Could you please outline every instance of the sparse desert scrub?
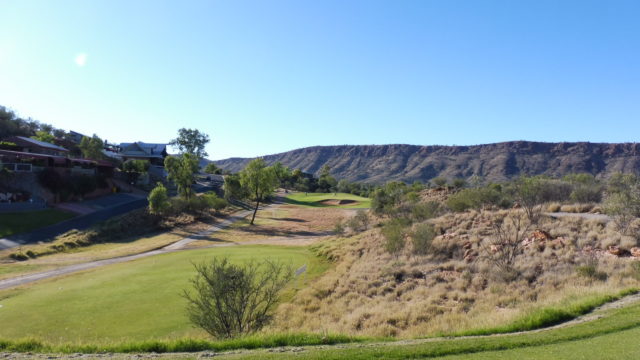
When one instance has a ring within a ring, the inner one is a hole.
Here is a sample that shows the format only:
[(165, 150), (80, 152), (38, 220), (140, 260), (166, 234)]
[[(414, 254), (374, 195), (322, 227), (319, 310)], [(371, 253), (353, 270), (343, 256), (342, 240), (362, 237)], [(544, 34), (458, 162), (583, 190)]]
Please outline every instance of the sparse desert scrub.
[[(279, 308), (272, 330), (294, 329), (309, 332), (332, 332), (368, 336), (384, 336), (415, 337), (456, 333), (474, 329), (508, 328), (515, 323), (530, 323), (526, 319), (540, 316), (529, 309), (539, 309), (546, 314), (557, 314), (574, 316), (586, 308), (581, 299), (594, 299), (590, 305), (630, 287), (638, 286), (639, 271), (629, 265), (633, 258), (619, 258), (609, 254), (602, 247), (597, 253), (597, 272), (606, 273), (606, 280), (581, 275), (575, 268), (585, 265), (585, 246), (597, 247), (609, 245), (609, 239), (619, 247), (625, 242), (606, 222), (576, 218), (541, 219), (535, 228), (525, 229), (523, 237), (530, 240), (534, 231), (550, 238), (530, 241), (515, 253), (512, 265), (516, 272), (508, 281), (502, 276), (496, 276), (500, 269), (482, 253), (482, 248), (490, 245), (495, 235), (494, 220), (521, 214), (523, 210), (473, 211), (448, 213), (426, 222), (432, 226), (436, 235), (425, 255), (412, 253), (412, 246), (407, 246), (391, 255), (385, 249), (386, 239), (381, 228), (374, 228), (353, 237), (337, 237), (315, 246), (315, 251), (334, 261), (334, 268), (321, 277), (308, 289), (303, 289), (288, 303)], [(553, 317), (543, 317), (531, 323), (553, 323)], [(408, 237), (419, 223), (407, 228)]]

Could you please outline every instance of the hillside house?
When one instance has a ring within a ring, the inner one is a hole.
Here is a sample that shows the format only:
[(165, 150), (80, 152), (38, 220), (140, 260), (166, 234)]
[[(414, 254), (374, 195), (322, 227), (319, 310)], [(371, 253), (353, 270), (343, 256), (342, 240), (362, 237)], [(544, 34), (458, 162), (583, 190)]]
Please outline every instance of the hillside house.
[[(164, 160), (168, 155), (166, 148), (167, 148), (167, 144), (162, 144), (138, 142), (132, 143), (120, 143), (118, 156), (124, 161), (130, 160), (132, 159), (149, 161), (150, 165), (148, 172), (150, 175), (158, 179), (165, 179), (167, 174), (164, 168)], [(145, 183), (149, 182), (149, 178), (142, 181)]]
[(1, 140), (5, 143), (11, 143), (16, 145), (6, 146), (0, 149), (0, 169), (4, 168), (11, 171), (20, 172), (37, 172), (47, 168), (55, 168), (62, 173), (93, 175), (99, 174), (107, 176), (112, 176), (114, 167), (111, 163), (104, 161), (96, 161), (88, 159), (71, 158), (67, 149), (57, 145), (25, 137), (18, 136), (14, 136)]
[(57, 145), (49, 143), (26, 137), (18, 136), (14, 136), (4, 139), (3, 141), (16, 144), (16, 151), (39, 154), (61, 156), (67, 156), (69, 150)]

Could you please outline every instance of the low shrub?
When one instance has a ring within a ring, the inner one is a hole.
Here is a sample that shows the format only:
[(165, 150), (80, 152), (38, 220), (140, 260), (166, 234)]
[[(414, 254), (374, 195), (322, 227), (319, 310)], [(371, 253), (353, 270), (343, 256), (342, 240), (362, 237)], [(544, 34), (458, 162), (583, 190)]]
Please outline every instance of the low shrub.
[(12, 259), (18, 261), (24, 261), (29, 260), (29, 256), (21, 252), (15, 252), (17, 253), (12, 253), (8, 256)]
[(413, 247), (412, 250), (413, 254), (418, 255), (426, 255), (430, 249), (432, 241), (436, 234), (435, 230), (433, 225), (425, 223), (416, 226), (414, 230), (411, 234), (411, 239)]
[(577, 266), (576, 269), (577, 274), (583, 277), (601, 281), (605, 281), (608, 276), (605, 272), (598, 271), (597, 266), (592, 264), (585, 265)]

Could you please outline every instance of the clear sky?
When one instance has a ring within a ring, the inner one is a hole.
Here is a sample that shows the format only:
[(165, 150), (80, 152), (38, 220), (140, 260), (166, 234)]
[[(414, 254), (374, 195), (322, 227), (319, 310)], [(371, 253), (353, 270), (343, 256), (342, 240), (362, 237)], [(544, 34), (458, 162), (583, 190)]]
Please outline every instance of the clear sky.
[(538, 0), (351, 1), (347, 0), (244, 1), (80, 0), (0, 0), (0, 104), (13, 109), (20, 115), (90, 135), (94, 133), (112, 142), (129, 141), (165, 142), (174, 137), (180, 127), (196, 128), (211, 135), (210, 159), (263, 155), (314, 145), (407, 143), (424, 144), (466, 145), (513, 140), (615, 142), (637, 141), (640, 129), (640, 1)]

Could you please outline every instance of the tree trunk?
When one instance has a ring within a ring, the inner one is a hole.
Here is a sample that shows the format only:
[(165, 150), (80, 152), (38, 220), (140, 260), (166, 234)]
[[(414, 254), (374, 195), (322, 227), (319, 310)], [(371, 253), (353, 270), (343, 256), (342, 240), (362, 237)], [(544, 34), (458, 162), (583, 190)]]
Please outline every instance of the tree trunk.
[(249, 223), (252, 225), (254, 224), (255, 216), (256, 218), (256, 213), (257, 213), (260, 201), (258, 200), (257, 199), (256, 204), (252, 218), (251, 222)]

